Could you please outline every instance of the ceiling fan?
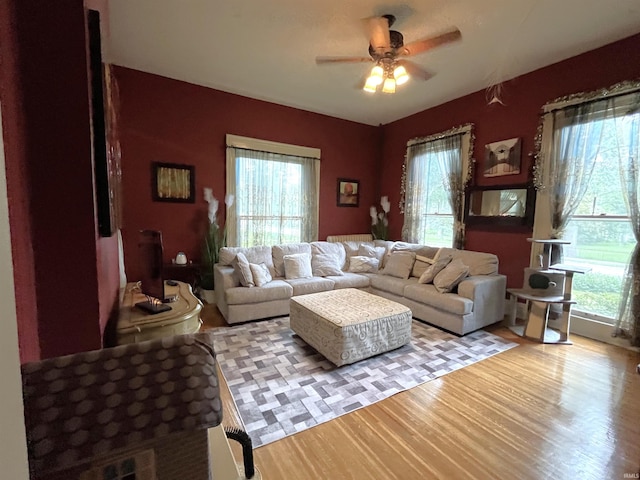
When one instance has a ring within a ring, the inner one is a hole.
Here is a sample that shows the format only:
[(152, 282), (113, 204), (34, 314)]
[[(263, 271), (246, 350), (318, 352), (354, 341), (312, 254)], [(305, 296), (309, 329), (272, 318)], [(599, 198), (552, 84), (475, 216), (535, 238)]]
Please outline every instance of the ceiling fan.
[(376, 92), (378, 86), (382, 84), (382, 93), (394, 93), (397, 85), (401, 85), (407, 82), (411, 76), (427, 81), (432, 75), (417, 64), (404, 58), (422, 53), (437, 47), (461, 39), (461, 32), (456, 28), (440, 35), (411, 42), (405, 45), (403, 36), (400, 32), (389, 29), (395, 21), (395, 16), (389, 14), (381, 16), (368, 18), (364, 20), (369, 40), (369, 57), (321, 56), (315, 58), (318, 65), (343, 63), (376, 62), (363, 87), (365, 91), (372, 93)]

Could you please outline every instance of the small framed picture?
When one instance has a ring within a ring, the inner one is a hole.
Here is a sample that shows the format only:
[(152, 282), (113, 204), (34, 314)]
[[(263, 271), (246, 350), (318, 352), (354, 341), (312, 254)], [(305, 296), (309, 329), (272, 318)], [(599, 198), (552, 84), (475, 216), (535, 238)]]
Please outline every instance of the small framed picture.
[(342, 207), (359, 207), (359, 180), (339, 178), (337, 184), (337, 206)]
[(154, 201), (193, 203), (195, 202), (195, 166), (166, 163), (152, 162), (152, 195)]
[(486, 177), (493, 177), (505, 175), (520, 174), (521, 154), (521, 142), (520, 138), (514, 138), (488, 144), (485, 147), (486, 153), (484, 175)]

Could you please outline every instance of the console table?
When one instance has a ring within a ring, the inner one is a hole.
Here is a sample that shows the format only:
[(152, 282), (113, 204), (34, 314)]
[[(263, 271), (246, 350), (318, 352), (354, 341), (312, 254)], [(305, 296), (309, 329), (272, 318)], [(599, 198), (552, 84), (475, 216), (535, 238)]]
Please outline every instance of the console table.
[(168, 304), (172, 309), (165, 312), (154, 314), (147, 313), (135, 306), (136, 303), (146, 301), (146, 296), (141, 293), (137, 283), (128, 283), (120, 309), (116, 329), (117, 344), (133, 343), (166, 336), (179, 335), (198, 332), (201, 324), (200, 313), (203, 307), (201, 301), (193, 294), (190, 284), (178, 281), (176, 286), (167, 285), (165, 281), (165, 296), (177, 295), (177, 300)]

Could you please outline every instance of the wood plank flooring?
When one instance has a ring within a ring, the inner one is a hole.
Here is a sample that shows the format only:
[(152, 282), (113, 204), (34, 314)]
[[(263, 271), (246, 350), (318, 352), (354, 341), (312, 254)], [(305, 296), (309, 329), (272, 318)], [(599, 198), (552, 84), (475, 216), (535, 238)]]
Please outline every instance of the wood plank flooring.
[[(572, 335), (573, 345), (543, 345), (526, 341), (500, 326), (490, 328), (493, 333), (520, 343), (518, 347), (303, 432), (255, 449), (255, 463), (265, 480), (310, 479), (405, 479), (533, 479), (613, 479), (640, 478), (640, 376), (635, 371), (640, 359), (639, 353)], [(226, 325), (216, 307), (207, 305), (203, 311), (204, 329)], [(239, 419), (228, 390), (223, 392), (225, 425), (239, 425)], [(233, 446), (235, 457), (241, 459), (240, 450)]]

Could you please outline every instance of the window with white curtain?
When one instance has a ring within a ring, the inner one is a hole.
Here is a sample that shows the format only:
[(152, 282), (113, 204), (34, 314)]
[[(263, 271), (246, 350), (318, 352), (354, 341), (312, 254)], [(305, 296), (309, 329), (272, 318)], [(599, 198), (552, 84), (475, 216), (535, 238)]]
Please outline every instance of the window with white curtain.
[(471, 155), (473, 143), (472, 125), (465, 125), (442, 133), (408, 141), (401, 195), (402, 200), (401, 209), (404, 213), (404, 222), (402, 236), (404, 241), (429, 245), (462, 248), (464, 244), (464, 189), (470, 178)]
[(286, 243), (307, 242), (317, 240), (318, 230), (318, 204), (320, 153), (318, 149), (296, 146), (232, 135), (227, 135), (227, 193), (234, 195), (235, 200), (227, 213), (227, 244), (234, 246), (272, 245)]
[(544, 115), (537, 165), (538, 191), (534, 232), (535, 238), (562, 238), (572, 243), (563, 247), (563, 262), (589, 268), (589, 273), (574, 276), (572, 289), (573, 299), (578, 301), (572, 311), (584, 318), (612, 324), (618, 320), (627, 267), (637, 242), (628, 205), (638, 202), (634, 187), (629, 190), (627, 169), (637, 174), (636, 168), (627, 166), (636, 161), (640, 136), (640, 92), (611, 96), (610, 92), (587, 94), (581, 102), (579, 97), (567, 104), (552, 105)]

